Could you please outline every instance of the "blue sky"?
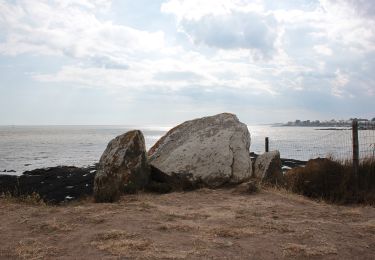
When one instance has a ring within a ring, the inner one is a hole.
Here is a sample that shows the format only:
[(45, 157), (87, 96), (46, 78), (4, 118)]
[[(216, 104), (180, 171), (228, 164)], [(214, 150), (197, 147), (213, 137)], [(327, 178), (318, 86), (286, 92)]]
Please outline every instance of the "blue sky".
[(298, 119), (346, 119), (350, 117), (375, 118), (375, 6), (371, 0), (290, 0), (281, 1), (260, 0), (106, 0), (0, 0), (0, 124), (115, 124), (172, 125), (192, 118), (224, 112), (236, 113), (247, 124), (281, 122)]

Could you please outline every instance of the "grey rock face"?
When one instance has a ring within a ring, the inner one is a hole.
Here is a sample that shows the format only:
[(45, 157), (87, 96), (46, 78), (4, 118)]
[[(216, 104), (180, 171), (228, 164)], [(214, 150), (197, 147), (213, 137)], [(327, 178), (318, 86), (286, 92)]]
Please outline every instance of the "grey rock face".
[(117, 137), (110, 142), (100, 159), (96, 176), (94, 182), (94, 197), (97, 202), (112, 202), (117, 200), (121, 194), (127, 191), (134, 191), (143, 188), (149, 182), (150, 169), (147, 158), (144, 137), (141, 131), (137, 130), (133, 130)]
[(280, 155), (279, 151), (271, 151), (258, 156), (254, 164), (254, 177), (259, 178), (262, 182), (266, 182), (274, 184), (281, 184), (283, 181), (283, 176)]
[(252, 168), (249, 154), (250, 142), (250, 134), (245, 124), (241, 123), (235, 115), (227, 113), (223, 113), (214, 116), (206, 117), (185, 122), (172, 129), (157, 142), (148, 152), (150, 164), (171, 176), (178, 176), (185, 180), (189, 180), (194, 185), (202, 185), (212, 187), (217, 187), (227, 183), (240, 183), (251, 178)]

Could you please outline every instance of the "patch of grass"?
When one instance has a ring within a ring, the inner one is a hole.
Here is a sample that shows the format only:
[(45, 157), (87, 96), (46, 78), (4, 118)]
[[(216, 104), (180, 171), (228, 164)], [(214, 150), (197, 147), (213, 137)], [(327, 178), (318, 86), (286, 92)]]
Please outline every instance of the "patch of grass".
[(287, 224), (279, 223), (276, 221), (268, 221), (263, 224), (260, 225), (261, 229), (262, 229), (263, 233), (274, 233), (275, 231), (283, 234), (286, 233), (291, 233), (295, 232), (295, 230)]
[(157, 229), (161, 231), (166, 231), (164, 232), (172, 231), (187, 232), (194, 231), (196, 228), (194, 226), (178, 224), (164, 224), (157, 227)]
[(137, 203), (137, 207), (138, 207), (140, 211), (150, 211), (151, 209), (155, 209), (156, 207), (152, 205), (148, 202), (143, 201), (141, 202), (138, 204)]
[(35, 229), (35, 230), (39, 231), (54, 232), (58, 232), (58, 231), (62, 232), (71, 231), (74, 229), (75, 225), (71, 224), (68, 224), (61, 221), (59, 221), (54, 217), (53, 219), (46, 221), (38, 225)]
[(140, 237), (139, 235), (126, 232), (122, 230), (111, 230), (106, 232), (100, 233), (95, 236), (91, 244), (96, 247), (100, 250), (106, 251), (112, 254), (117, 255), (123, 255), (128, 257), (135, 256), (141, 251), (142, 252), (148, 250), (152, 245), (151, 241)]
[(21, 203), (30, 205), (34, 205), (45, 206), (46, 204), (43, 200), (38, 193), (32, 193), (31, 195), (15, 196), (8, 192), (9, 193), (4, 193), (0, 194), (0, 199), (4, 200), (4, 201), (12, 203), (16, 202), (17, 203)]
[(320, 158), (309, 161), (304, 168), (295, 168), (285, 173), (286, 187), (296, 193), (310, 197), (338, 203), (358, 203), (375, 204), (375, 159), (371, 158), (361, 161), (358, 176), (355, 176), (352, 163), (348, 161), (337, 161), (330, 159), (323, 159)]
[(375, 220), (369, 220), (369, 221), (358, 224), (365, 233), (369, 233), (375, 235)]
[(305, 244), (287, 243), (283, 248), (284, 255), (290, 257), (320, 257), (329, 255), (333, 254), (337, 254), (337, 250), (334, 246), (330, 245), (311, 246), (303, 245)]
[(174, 212), (170, 212), (166, 214), (166, 215), (168, 221), (173, 221), (177, 219), (187, 220), (190, 219), (192, 219), (183, 214), (179, 214)]
[(253, 229), (247, 228), (229, 228), (219, 227), (221, 228), (216, 228), (212, 229), (210, 233), (212, 233), (215, 237), (228, 238), (240, 239), (240, 238), (252, 236), (258, 234), (258, 232)]
[(15, 248), (15, 253), (19, 258), (24, 259), (36, 260), (37, 259), (45, 259), (49, 256), (53, 256), (56, 255), (56, 248), (52, 247), (49, 247), (43, 244), (35, 239), (24, 239), (19, 242)]

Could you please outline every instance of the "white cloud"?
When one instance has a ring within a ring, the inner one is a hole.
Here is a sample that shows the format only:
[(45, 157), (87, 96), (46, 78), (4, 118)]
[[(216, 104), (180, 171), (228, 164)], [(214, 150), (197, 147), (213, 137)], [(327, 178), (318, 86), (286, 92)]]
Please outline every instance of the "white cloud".
[[(181, 55), (179, 59), (171, 58), (167, 58), (154, 60), (146, 59), (131, 62), (129, 66), (126, 70), (108, 67), (98, 67), (66, 66), (56, 73), (48, 74), (34, 74), (33, 79), (44, 82), (58, 82), (73, 83), (78, 86), (83, 87), (108, 88), (108, 89), (120, 92), (124, 90), (153, 90), (163, 92), (173, 92), (194, 87), (198, 87), (203, 91), (210, 91), (222, 89), (234, 89), (255, 94), (260, 94), (265, 93), (276, 96), (277, 92), (266, 78), (258, 80), (257, 76), (264, 74), (260, 71), (256, 72), (256, 68), (251, 68), (248, 64), (230, 61), (216, 60), (212, 61), (197, 53), (189, 52)], [(235, 76), (231, 77), (222, 76), (231, 74)]]
[(171, 0), (161, 6), (162, 12), (174, 14), (177, 18), (179, 30), (187, 34), (194, 43), (198, 44), (202, 43), (208, 46), (221, 49), (248, 49), (253, 50), (255, 56), (259, 58), (269, 58), (275, 47), (274, 45), (277, 35), (277, 25), (272, 15), (264, 13), (263, 6), (260, 1), (256, 1), (252, 2), (240, 0), (226, 1), (199, 1)]
[(247, 1), (245, 0), (207, 0), (203, 1), (199, 0), (169, 0), (162, 4), (161, 9), (162, 12), (167, 13), (174, 14), (179, 21), (184, 20), (199, 20), (203, 17), (209, 15), (217, 16), (224, 15), (230, 15), (233, 11), (242, 12), (259, 12), (264, 9), (262, 0)]
[(137, 52), (151, 52), (165, 47), (164, 33), (162, 31), (150, 32), (135, 29), (127, 26), (115, 24), (108, 20), (99, 19), (96, 14), (109, 8), (111, 1), (102, 0), (90, 1), (86, 0), (74, 1), (67, 0), (63, 1), (29, 1), (25, 0), (13, 4), (5, 2), (0, 3), (0, 28), (4, 33), (5, 40), (0, 45), (0, 53), (4, 55), (16, 55), (24, 53), (30, 53), (44, 55), (65, 55), (75, 58), (100, 59), (118, 63), (123, 66), (127, 61), (127, 55)]
[[(287, 8), (282, 4), (273, 4), (273, 8), (267, 9), (271, 1), (255, 0), (170, 0), (161, 5), (162, 15), (173, 15), (176, 19), (176, 30), (187, 35), (193, 44), (184, 42), (175, 35), (166, 35), (161, 29), (152, 32), (113, 22), (111, 18), (111, 0), (96, 0), (34, 1), (22, 0), (15, 2), (0, 2), (0, 29), (3, 34), (0, 43), (0, 55), (18, 55), (24, 53), (73, 57), (74, 62), (53, 73), (45, 73), (33, 74), (33, 79), (45, 82), (66, 82), (79, 86), (114, 89), (176, 91), (197, 87), (205, 91), (214, 91), (220, 89), (229, 89), (275, 96), (287, 91), (302, 91), (306, 89), (330, 89), (332, 95), (341, 96), (351, 89), (345, 89), (348, 78), (342, 71), (351, 71), (343, 67), (339, 70), (342, 57), (341, 53), (345, 53), (345, 63), (353, 62), (353, 66), (360, 67), (361, 55), (375, 51), (374, 24), (373, 19), (359, 15), (350, 8), (352, 1), (346, 0), (347, 4), (342, 5), (332, 0), (323, 0), (305, 8), (305, 4), (297, 5), (290, 1)], [(175, 45), (170, 45), (166, 38), (172, 38)], [(366, 83), (362, 83), (364, 89), (371, 89)], [(311, 2), (302, 0), (297, 3)]]
[(333, 53), (332, 49), (324, 45), (316, 45), (313, 47), (314, 51), (315, 51), (319, 54), (325, 55), (327, 56), (331, 56)]
[(335, 77), (336, 76), (333, 82), (332, 89), (332, 94), (337, 97), (343, 97), (344, 93), (344, 89), (347, 84), (348, 84), (350, 79), (348, 74), (344, 73), (339, 69), (337, 69), (335, 73)]

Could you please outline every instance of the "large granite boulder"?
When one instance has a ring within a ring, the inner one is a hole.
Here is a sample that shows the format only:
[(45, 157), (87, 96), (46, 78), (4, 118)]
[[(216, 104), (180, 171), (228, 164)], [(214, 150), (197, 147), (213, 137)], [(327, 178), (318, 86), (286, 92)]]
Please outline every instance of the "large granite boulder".
[(97, 202), (112, 202), (117, 200), (122, 193), (135, 191), (146, 186), (149, 180), (150, 169), (147, 158), (144, 136), (140, 130), (133, 130), (117, 137), (111, 141), (110, 141), (99, 162), (98, 169), (94, 182), (94, 197)]
[(231, 184), (240, 183), (247, 180), (251, 177), (252, 171), (251, 160), (249, 155), (250, 139), (250, 134), (245, 124), (241, 123), (235, 115), (227, 113), (223, 113), (214, 116), (206, 117), (185, 122), (172, 129), (157, 142), (148, 152), (150, 164), (157, 168), (168, 175), (181, 180), (190, 182), (192, 187), (200, 186), (217, 187), (226, 184)]
[(269, 152), (265, 152), (264, 154), (258, 156), (255, 161), (254, 166), (254, 177), (261, 180), (263, 182), (274, 184), (282, 184), (283, 180), (282, 166), (279, 151), (273, 151)]

